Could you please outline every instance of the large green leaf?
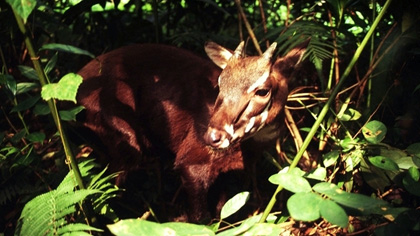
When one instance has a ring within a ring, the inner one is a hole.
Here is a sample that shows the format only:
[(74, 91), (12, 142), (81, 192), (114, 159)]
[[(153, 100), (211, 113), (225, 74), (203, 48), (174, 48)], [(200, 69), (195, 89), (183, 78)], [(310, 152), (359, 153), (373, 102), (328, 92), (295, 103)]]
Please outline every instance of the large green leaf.
[(390, 205), (385, 201), (378, 199), (372, 198), (361, 194), (349, 193), (342, 190), (337, 186), (333, 184), (323, 182), (317, 184), (313, 186), (313, 190), (317, 192), (325, 195), (334, 201), (344, 206), (355, 209), (364, 214), (382, 214), (380, 215), (388, 214), (388, 210), (390, 209)]
[(35, 0), (6, 0), (12, 7), (15, 12), (26, 22), (26, 21), (28, 17), (37, 5), (37, 1)]
[(228, 200), (222, 208), (220, 215), (221, 215), (221, 219), (224, 219), (228, 217), (236, 212), (248, 201), (250, 193), (248, 192), (242, 192), (235, 195), (235, 196)]
[(335, 202), (328, 199), (323, 199), (320, 204), (320, 213), (323, 218), (332, 224), (337, 225), (343, 228), (346, 228), (348, 224), (348, 216), (344, 209), (336, 203)]
[(309, 192), (311, 191), (311, 187), (308, 181), (304, 178), (302, 176), (291, 173), (287, 172), (289, 173), (278, 173), (271, 176), (270, 175), (269, 181), (274, 184), (277, 184), (282, 186), (286, 189), (290, 191), (295, 193), (300, 192)]
[(44, 100), (48, 100), (54, 98), (59, 100), (72, 101), (76, 104), (76, 96), (79, 85), (82, 83), (83, 79), (80, 75), (72, 73), (70, 73), (62, 77), (61, 79), (58, 83), (54, 83), (48, 84), (43, 86), (41, 94)]
[(375, 120), (368, 122), (362, 129), (362, 132), (367, 141), (374, 144), (378, 144), (379, 143), (384, 139), (387, 132), (387, 128), (386, 127), (382, 122)]
[(114, 224), (108, 225), (108, 227), (113, 234), (117, 236), (133, 236), (170, 235), (175, 236), (180, 235), (198, 235), (203, 236), (210, 235), (214, 235), (214, 232), (205, 226), (201, 225), (196, 225), (187, 223), (175, 222), (168, 223), (162, 224), (157, 223), (139, 219), (128, 219), (126, 220), (122, 220)]
[(320, 205), (323, 200), (320, 195), (312, 192), (301, 192), (293, 195), (288, 199), (287, 203), (287, 207), (290, 214), (293, 218), (297, 220), (308, 221), (312, 221), (316, 220), (321, 217), (320, 210)]
[(370, 157), (368, 158), (370, 162), (371, 163), (375, 166), (382, 169), (387, 170), (395, 171), (399, 170), (399, 168), (397, 164), (394, 161), (387, 157), (381, 156), (373, 156), (375, 157)]

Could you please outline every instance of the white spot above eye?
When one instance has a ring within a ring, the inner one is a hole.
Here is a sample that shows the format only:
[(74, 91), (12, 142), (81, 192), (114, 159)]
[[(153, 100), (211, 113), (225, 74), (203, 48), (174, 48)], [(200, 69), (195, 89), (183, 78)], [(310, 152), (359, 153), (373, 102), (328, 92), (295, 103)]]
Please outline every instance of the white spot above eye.
[(234, 136), (234, 129), (233, 125), (231, 125), (225, 124), (224, 128), (227, 133), (232, 137)]
[(269, 76), (269, 71), (266, 71), (261, 77), (257, 79), (257, 81), (248, 88), (247, 92), (248, 94), (255, 90), (256, 88), (260, 86), (266, 82)]
[(247, 125), (245, 129), (245, 133), (248, 133), (254, 126), (256, 118), (255, 117), (251, 117), (251, 119), (250, 119), (248, 124)]

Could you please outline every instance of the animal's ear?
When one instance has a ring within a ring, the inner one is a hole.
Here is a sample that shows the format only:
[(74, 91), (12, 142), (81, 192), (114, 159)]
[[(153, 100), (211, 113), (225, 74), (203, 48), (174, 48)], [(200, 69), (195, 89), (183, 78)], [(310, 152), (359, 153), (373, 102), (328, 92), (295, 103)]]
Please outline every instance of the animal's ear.
[(274, 64), (274, 68), (279, 72), (285, 77), (288, 78), (292, 73), (295, 68), (302, 62), (303, 56), (306, 51), (307, 45), (308, 47), (309, 39), (290, 50), (286, 55), (282, 57), (278, 57)]
[(233, 56), (239, 57), (243, 50), (244, 42), (241, 42), (234, 52), (221, 46), (216, 43), (209, 41), (210, 42), (206, 42), (205, 47), (204, 47), (207, 54), (212, 61), (218, 66), (223, 69), (226, 67), (228, 62), (231, 58)]

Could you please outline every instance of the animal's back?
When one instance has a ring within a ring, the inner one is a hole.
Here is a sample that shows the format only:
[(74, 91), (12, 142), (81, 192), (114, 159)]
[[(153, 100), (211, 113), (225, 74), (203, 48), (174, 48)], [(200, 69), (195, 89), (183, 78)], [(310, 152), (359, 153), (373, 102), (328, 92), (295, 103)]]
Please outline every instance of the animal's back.
[(170, 155), (179, 152), (184, 142), (187, 137), (195, 137), (199, 141), (195, 144), (205, 148), (205, 144), (201, 140), (202, 135), (205, 131), (214, 101), (217, 94), (216, 84), (220, 69), (210, 61), (202, 58), (184, 50), (169, 46), (148, 44), (126, 46), (103, 55), (92, 61), (78, 72), (85, 79), (79, 89), (78, 102), (86, 108), (85, 125), (94, 131), (108, 148), (111, 170), (128, 170), (135, 167), (142, 155)]

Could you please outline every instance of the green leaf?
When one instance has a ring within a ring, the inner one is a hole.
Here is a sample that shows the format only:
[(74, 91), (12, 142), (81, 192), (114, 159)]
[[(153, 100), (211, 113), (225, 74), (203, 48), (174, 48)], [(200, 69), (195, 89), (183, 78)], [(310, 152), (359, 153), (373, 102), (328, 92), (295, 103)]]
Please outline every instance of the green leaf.
[(89, 195), (100, 192), (96, 190), (87, 190), (83, 189), (75, 191), (67, 191), (63, 192), (60, 188), (56, 189), (38, 196), (33, 199), (26, 204), (22, 212), (19, 220), (18, 233), (17, 235), (46, 235), (47, 232), (55, 231), (64, 225), (65, 221), (64, 217), (77, 211), (75, 205), (84, 199)]
[(248, 201), (250, 193), (245, 191), (237, 194), (226, 202), (224, 206), (223, 206), (220, 215), (221, 213), (221, 219), (224, 219), (228, 217), (236, 212)]
[(368, 158), (371, 163), (375, 166), (377, 167), (385, 170), (398, 171), (399, 169), (398, 165), (392, 160), (390, 158), (382, 156), (373, 156), (375, 157), (370, 157)]
[(287, 203), (287, 207), (290, 214), (293, 218), (297, 220), (308, 221), (312, 221), (316, 220), (320, 218), (320, 205), (323, 200), (321, 196), (315, 193), (311, 192), (300, 192), (302, 193), (297, 193), (293, 195), (288, 199)]
[(367, 141), (373, 144), (377, 144), (381, 142), (384, 139), (387, 132), (387, 128), (386, 127), (382, 122), (375, 120), (368, 122), (362, 129), (362, 132), (364, 136)]
[(83, 106), (78, 106), (69, 110), (65, 110), (59, 111), (60, 117), (62, 120), (67, 121), (76, 121), (76, 115), (81, 112), (84, 108)]
[(25, 24), (28, 17), (35, 8), (37, 4), (37, 1), (35, 0), (6, 0), (12, 7), (17, 14), (23, 19), (23, 20)]
[(16, 96), (17, 92), (17, 88), (16, 81), (13, 76), (12, 76), (8, 74), (0, 74), (0, 85), (3, 85), (6, 90), (8, 93), (9, 99), (11, 100)]
[(412, 176), (409, 172), (407, 175), (405, 175), (402, 181), (404, 188), (410, 193), (416, 196), (420, 196), (420, 182), (414, 178)]
[(313, 190), (319, 193), (324, 194), (332, 200), (344, 206), (355, 209), (359, 211), (364, 214), (380, 214), (382, 215), (390, 213), (388, 211), (390, 208), (389, 204), (385, 201), (378, 199), (372, 198), (364, 195), (346, 192), (337, 187), (336, 185), (324, 182), (316, 184), (317, 185), (313, 186)]
[(136, 219), (128, 219), (126, 220), (122, 220), (116, 223), (107, 226), (112, 234), (119, 236), (128, 236), (149, 235), (176, 235), (175, 230), (157, 223), (144, 220)]
[(39, 83), (31, 82), (22, 82), (17, 84), (17, 90), (16, 94), (20, 94), (25, 93), (29, 91), (31, 91), (40, 87)]
[(325, 179), (327, 175), (327, 170), (323, 167), (316, 167), (318, 168), (314, 169), (307, 173), (305, 173), (304, 177), (308, 178), (322, 181), (325, 180)]
[(165, 228), (166, 227), (173, 229), (176, 233), (176, 235), (204, 235), (202, 236), (209, 235), (214, 235), (214, 232), (204, 225), (197, 225), (189, 223), (174, 222), (171, 222), (162, 224)]
[(408, 154), (413, 155), (420, 158), (420, 143), (414, 143), (410, 145), (409, 145), (406, 150)]
[(103, 230), (84, 224), (79, 223), (75, 223), (73, 224), (69, 224), (59, 228), (57, 231), (57, 235), (69, 234), (86, 235), (92, 235), (82, 231), (90, 231), (103, 232)]
[(323, 155), (323, 161), (324, 167), (328, 167), (334, 165), (337, 161), (339, 157), (340, 152), (338, 150), (334, 150), (332, 151), (327, 153)]
[(323, 199), (320, 204), (320, 213), (322, 217), (332, 224), (336, 225), (342, 228), (346, 228), (348, 224), (348, 216), (343, 208), (336, 203), (328, 199)]
[(281, 235), (282, 231), (284, 231), (284, 227), (283, 229), (280, 225), (271, 223), (258, 223), (254, 225), (243, 235), (261, 235), (276, 236)]
[(77, 74), (73, 73), (70, 73), (66, 75), (57, 83), (53, 83), (49, 84), (43, 86), (41, 94), (42, 98), (47, 101), (48, 100), (54, 98), (59, 100), (72, 101), (76, 104), (76, 96), (79, 85), (81, 84), (83, 80), (81, 76)]
[(49, 74), (56, 66), (58, 58), (58, 53), (56, 52), (48, 61), (44, 68), (45, 74)]
[(34, 114), (39, 115), (46, 115), (50, 114), (51, 111), (50, 110), (49, 106), (44, 102), (40, 103), (37, 103), (34, 108), (33, 110)]
[(71, 45), (61, 44), (56, 43), (52, 43), (50, 44), (46, 44), (41, 47), (40, 50), (52, 50), (70, 53), (80, 55), (84, 55), (88, 56), (92, 58), (95, 58), (95, 56), (91, 53), (85, 50), (75, 47)]
[(408, 173), (413, 180), (415, 181), (419, 181), (420, 177), (420, 173), (418, 169), (414, 167), (410, 167), (408, 170)]
[(356, 138), (357, 139), (354, 139), (347, 137), (342, 140), (340, 140), (340, 143), (339, 143), (342, 149), (343, 149), (342, 152), (347, 152), (354, 148), (358, 143), (360, 141)]
[(45, 133), (38, 132), (34, 132), (27, 135), (28, 140), (34, 143), (37, 142), (41, 143), (45, 140), (46, 136)]
[(291, 192), (297, 193), (300, 192), (309, 192), (312, 190), (310, 185), (308, 181), (304, 178), (298, 175), (297, 175), (290, 173), (278, 173), (271, 176), (270, 176), (269, 180), (271, 183), (283, 186), (286, 189)]
[(31, 67), (20, 65), (19, 64), (18, 68), (20, 72), (22, 75), (23, 76), (27, 78), (35, 81), (39, 81), (39, 78), (36, 71)]
[(204, 236), (209, 235), (209, 236), (214, 235), (214, 232), (210, 230), (207, 226), (201, 225), (196, 225), (188, 223), (174, 222), (167, 223), (161, 224), (144, 220), (138, 219), (129, 219), (125, 220), (121, 220), (114, 224), (108, 225), (108, 227), (113, 234), (119, 236), (124, 236), (153, 235), (181, 235), (200, 235)]
[(34, 95), (36, 96), (26, 98), (25, 100), (18, 103), (18, 105), (17, 105), (11, 109), (11, 112), (15, 112), (27, 110), (27, 109), (31, 108), (39, 101), (40, 97), (39, 95)]
[(224, 236), (239, 235), (243, 233), (249, 229), (254, 225), (259, 222), (260, 218), (261, 218), (261, 214), (246, 218), (248, 219), (244, 220), (243, 222), (240, 226), (229, 229), (217, 234), (219, 236)]
[(361, 117), (361, 113), (356, 110), (349, 108), (343, 114), (339, 114), (337, 117), (339, 120), (344, 121), (348, 121), (357, 120)]

